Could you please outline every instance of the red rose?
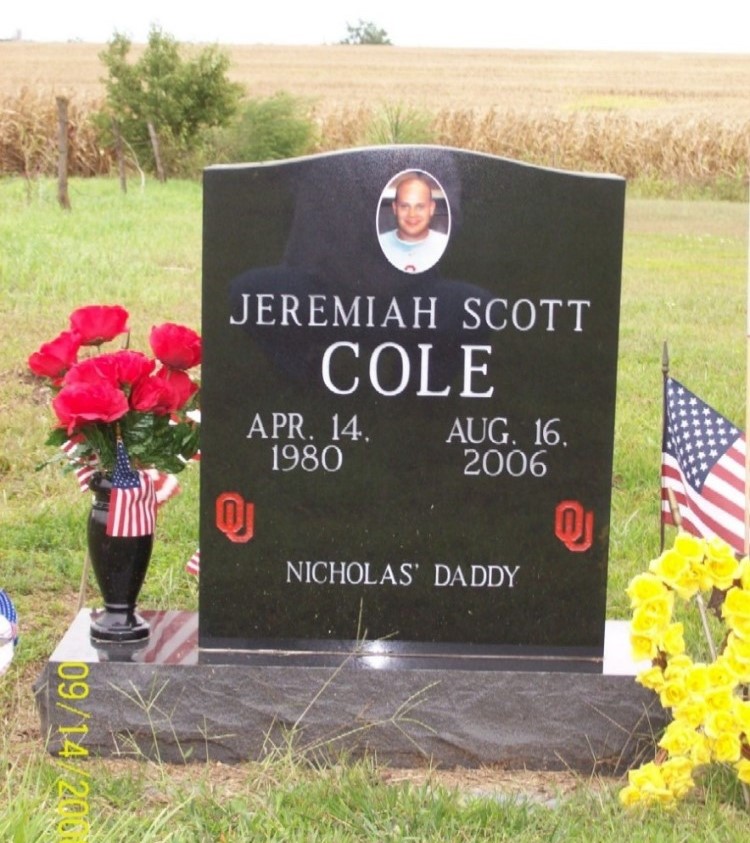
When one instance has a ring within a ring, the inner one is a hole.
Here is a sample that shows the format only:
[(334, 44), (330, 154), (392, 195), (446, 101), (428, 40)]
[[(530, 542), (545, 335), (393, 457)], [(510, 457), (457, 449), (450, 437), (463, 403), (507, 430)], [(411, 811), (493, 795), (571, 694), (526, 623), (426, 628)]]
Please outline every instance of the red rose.
[(118, 382), (116, 375), (116, 368), (113, 364), (109, 355), (100, 355), (80, 361), (65, 374), (62, 382), (64, 386), (81, 383), (93, 384), (106, 381), (117, 388)]
[(175, 408), (175, 393), (168, 381), (157, 376), (147, 376), (138, 381), (133, 387), (130, 397), (130, 405), (133, 410), (146, 413), (151, 412), (157, 415), (169, 415)]
[(172, 323), (165, 323), (160, 326), (152, 328), (149, 341), (154, 354), (163, 364), (175, 369), (187, 369), (200, 363), (202, 350), (200, 336), (190, 328)]
[(110, 382), (102, 380), (96, 383), (79, 382), (64, 386), (51, 403), (62, 427), (66, 427), (69, 435), (76, 427), (95, 422), (113, 422), (125, 415), (129, 408), (127, 399), (124, 393)]
[(115, 367), (116, 375), (117, 379), (120, 384), (134, 384), (142, 378), (150, 374), (153, 370), (155, 366), (155, 362), (146, 355), (141, 352), (129, 350), (121, 350), (106, 356), (111, 358)]
[(141, 352), (125, 350), (99, 355), (80, 362), (70, 369), (66, 374), (63, 380), (64, 385), (83, 382), (92, 383), (103, 380), (109, 381), (116, 386), (130, 385), (151, 373), (155, 365), (154, 361)]
[(122, 306), (91, 305), (79, 308), (72, 313), (70, 317), (71, 329), (79, 335), (82, 345), (99, 345), (112, 339), (127, 330), (128, 313)]
[(155, 377), (165, 380), (168, 384), (173, 394), (173, 410), (180, 410), (198, 390), (198, 385), (183, 371), (167, 367), (163, 367), (156, 372)]
[(66, 371), (76, 363), (78, 351), (80, 347), (80, 339), (73, 332), (65, 331), (53, 340), (44, 344), (28, 358), (28, 366), (35, 375), (42, 377), (47, 377), (59, 380)]

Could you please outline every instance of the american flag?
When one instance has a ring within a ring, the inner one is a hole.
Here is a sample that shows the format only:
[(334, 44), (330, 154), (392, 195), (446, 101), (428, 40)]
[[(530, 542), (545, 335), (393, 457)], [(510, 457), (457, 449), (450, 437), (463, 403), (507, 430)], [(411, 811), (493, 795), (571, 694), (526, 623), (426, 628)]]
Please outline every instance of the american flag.
[(672, 491), (679, 508), (683, 528), (694, 535), (706, 537), (720, 537), (738, 553), (744, 553), (745, 537), (745, 454), (746, 446), (744, 434), (729, 421), (671, 377), (665, 380), (665, 414), (662, 453), (661, 482), (661, 503), (662, 523), (675, 524), (670, 506), (668, 490)]
[[(94, 456), (84, 458), (77, 453), (80, 440), (69, 439), (60, 447), (72, 464), (79, 466), (73, 470), (81, 493), (90, 491), (89, 483), (94, 474), (99, 470), (98, 459)], [(178, 479), (174, 474), (163, 472), (154, 468), (144, 470), (153, 483), (155, 492), (156, 506), (159, 507), (181, 491)]]
[(98, 469), (98, 461), (95, 456), (83, 457), (78, 452), (81, 439), (73, 439), (66, 440), (61, 449), (68, 459), (71, 464), (75, 465), (74, 472), (80, 491), (85, 492), (89, 491), (89, 482), (94, 474)]
[(191, 557), (186, 564), (185, 569), (187, 573), (198, 576), (200, 572), (200, 549), (197, 549), (195, 553)]
[(154, 486), (155, 498), (157, 508), (165, 503), (180, 492), (180, 487), (178, 479), (174, 474), (166, 473), (154, 468), (149, 469), (145, 469), (144, 472), (152, 481)]
[(154, 532), (156, 516), (156, 496), (153, 482), (147, 473), (134, 470), (131, 466), (126, 449), (121, 439), (118, 439), (116, 449), (116, 463), (112, 478), (112, 488), (106, 534), (115, 537), (133, 537), (147, 535)]

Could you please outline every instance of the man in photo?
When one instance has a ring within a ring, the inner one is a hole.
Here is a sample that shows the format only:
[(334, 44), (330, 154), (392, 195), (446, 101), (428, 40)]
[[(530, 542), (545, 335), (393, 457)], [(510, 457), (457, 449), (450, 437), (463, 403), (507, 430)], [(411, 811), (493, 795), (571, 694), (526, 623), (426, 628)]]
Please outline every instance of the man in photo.
[(391, 205), (396, 222), (396, 228), (379, 235), (379, 241), (385, 255), (394, 266), (404, 272), (413, 273), (423, 272), (433, 266), (442, 256), (448, 241), (448, 235), (430, 227), (436, 207), (430, 180), (424, 173), (414, 172), (403, 175), (397, 182), (395, 197)]

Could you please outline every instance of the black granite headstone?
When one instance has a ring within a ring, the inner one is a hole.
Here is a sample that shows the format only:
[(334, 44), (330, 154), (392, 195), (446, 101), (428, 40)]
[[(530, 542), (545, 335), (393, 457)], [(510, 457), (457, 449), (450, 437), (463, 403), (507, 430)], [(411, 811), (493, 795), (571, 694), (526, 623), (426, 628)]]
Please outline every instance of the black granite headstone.
[(333, 662), (351, 652), (359, 664), (600, 670), (604, 631), (624, 197), (624, 180), (537, 168), (498, 158), (439, 147), (390, 147), (346, 152), (268, 164), (209, 168), (204, 175), (204, 235), (201, 507), (200, 644), (205, 658)]

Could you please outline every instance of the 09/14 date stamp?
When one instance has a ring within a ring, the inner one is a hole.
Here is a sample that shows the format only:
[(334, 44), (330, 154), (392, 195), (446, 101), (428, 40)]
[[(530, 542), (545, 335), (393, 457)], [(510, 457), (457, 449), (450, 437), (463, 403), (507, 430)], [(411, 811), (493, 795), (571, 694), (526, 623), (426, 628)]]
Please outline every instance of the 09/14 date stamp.
[(55, 706), (70, 715), (70, 721), (57, 727), (57, 737), (61, 745), (55, 753), (56, 763), (64, 772), (56, 779), (57, 798), (56, 811), (59, 817), (57, 824), (58, 840), (67, 842), (88, 841), (90, 828), (89, 809), (90, 774), (80, 762), (90, 755), (85, 743), (89, 729), (88, 722), (90, 715), (85, 702), (89, 696), (89, 685), (87, 681), (89, 666), (82, 662), (61, 662), (57, 669), (58, 682)]

